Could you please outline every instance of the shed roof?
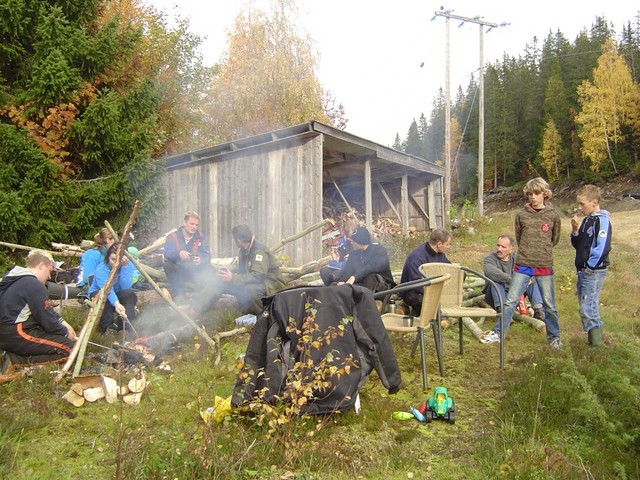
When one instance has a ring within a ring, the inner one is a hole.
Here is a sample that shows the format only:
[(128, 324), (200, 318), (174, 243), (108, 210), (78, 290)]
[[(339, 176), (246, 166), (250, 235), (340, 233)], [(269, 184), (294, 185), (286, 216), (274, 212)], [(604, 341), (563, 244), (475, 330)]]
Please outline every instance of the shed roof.
[(340, 180), (341, 185), (358, 184), (362, 183), (362, 171), (367, 160), (371, 161), (372, 177), (379, 183), (399, 178), (403, 175), (425, 175), (435, 177), (444, 177), (444, 167), (410, 154), (406, 154), (316, 121), (306, 123), (220, 144), (195, 151), (165, 158), (167, 170), (179, 169), (213, 161), (227, 155), (298, 139), (305, 136), (323, 135), (323, 173), (325, 182), (331, 182), (331, 178)]

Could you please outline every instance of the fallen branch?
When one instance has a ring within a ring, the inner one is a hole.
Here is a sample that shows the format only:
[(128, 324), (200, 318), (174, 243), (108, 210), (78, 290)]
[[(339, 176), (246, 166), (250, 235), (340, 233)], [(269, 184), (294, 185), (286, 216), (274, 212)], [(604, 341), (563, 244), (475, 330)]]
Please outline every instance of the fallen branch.
[(277, 252), (286, 245), (286, 244), (305, 236), (309, 233), (317, 229), (322, 227), (328, 223), (332, 223), (329, 219), (325, 219), (315, 224), (296, 234), (281, 240), (279, 244), (268, 249), (273, 253)]
[(138, 251), (140, 256), (148, 254), (159, 248), (165, 244), (166, 240), (169, 235), (178, 229), (173, 229), (168, 232), (164, 234), (151, 244), (144, 248)]
[(474, 335), (474, 337), (478, 338), (483, 334), (483, 330), (478, 326), (474, 320), (469, 317), (462, 317), (462, 321), (464, 326)]
[(34, 247), (25, 246), (23, 245), (4, 242), (0, 242), (0, 246), (5, 246), (14, 250), (18, 249), (19, 250), (24, 250), (28, 251), (37, 250), (42, 250), (54, 256), (71, 257), (77, 257), (82, 254), (77, 254), (73, 252), (69, 252), (65, 251), (62, 252), (58, 251), (51, 251), (38, 248)]

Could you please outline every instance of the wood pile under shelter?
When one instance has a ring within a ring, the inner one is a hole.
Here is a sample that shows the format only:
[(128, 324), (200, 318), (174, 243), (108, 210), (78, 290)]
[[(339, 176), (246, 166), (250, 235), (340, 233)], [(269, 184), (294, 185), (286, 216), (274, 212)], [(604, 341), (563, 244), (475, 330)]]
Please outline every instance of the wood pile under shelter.
[[(237, 224), (248, 224), (262, 244), (270, 245), (323, 220), (323, 207), (328, 203), (341, 205), (343, 213), (356, 208), (364, 214), (366, 225), (371, 229), (374, 223), (388, 219), (400, 225), (405, 236), (411, 230), (423, 231), (443, 226), (443, 167), (415, 156), (406, 154), (318, 122), (312, 122), (162, 159), (166, 166), (167, 210), (159, 229), (164, 232), (181, 225), (184, 213), (193, 209), (201, 215), (200, 229), (206, 235), (213, 257), (229, 257), (237, 254), (237, 249), (231, 237), (231, 229)], [(317, 230), (283, 247), (281, 254), (291, 265), (300, 265), (322, 257), (321, 231)]]

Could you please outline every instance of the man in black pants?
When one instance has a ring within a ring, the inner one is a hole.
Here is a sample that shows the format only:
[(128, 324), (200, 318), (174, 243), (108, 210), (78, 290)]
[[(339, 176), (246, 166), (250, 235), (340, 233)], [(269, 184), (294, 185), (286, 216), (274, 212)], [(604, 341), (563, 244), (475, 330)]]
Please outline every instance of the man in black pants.
[(42, 250), (33, 250), (28, 255), (25, 262), (26, 267), (15, 266), (0, 282), (0, 348), (6, 351), (26, 358), (24, 363), (44, 363), (54, 361), (62, 362), (66, 360), (77, 338), (74, 329), (54, 311), (45, 286), (54, 267), (53, 259), (49, 253)]

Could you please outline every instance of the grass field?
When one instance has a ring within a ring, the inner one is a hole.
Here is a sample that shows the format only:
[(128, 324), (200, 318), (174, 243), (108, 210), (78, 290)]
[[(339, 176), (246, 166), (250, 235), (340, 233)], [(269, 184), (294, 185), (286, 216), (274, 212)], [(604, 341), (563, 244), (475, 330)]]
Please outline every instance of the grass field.
[[(172, 372), (149, 371), (151, 384), (137, 407), (99, 401), (76, 408), (61, 399), (71, 382), (53, 386), (51, 372), (41, 369), (31, 377), (0, 386), (0, 478), (15, 479), (330, 479), (475, 479), (498, 478), (529, 479), (640, 479), (640, 398), (639, 251), (626, 236), (614, 236), (612, 264), (601, 299), (605, 330), (605, 346), (590, 350), (580, 323), (574, 289), (573, 252), (568, 240), (569, 220), (563, 220), (563, 236), (556, 250), (556, 291), (564, 348), (558, 352), (547, 347), (544, 335), (523, 324), (512, 325), (506, 344), (506, 368), (499, 369), (498, 345), (483, 345), (465, 331), (465, 356), (457, 354), (457, 327), (444, 330), (446, 377), (439, 377), (432, 341), (428, 345), (429, 390), (444, 384), (456, 403), (456, 423), (434, 422), (428, 425), (412, 420), (394, 420), (391, 414), (422, 403), (428, 395), (421, 388), (420, 358), (410, 356), (412, 338), (394, 333), (391, 338), (404, 380), (399, 394), (389, 396), (374, 373), (361, 391), (362, 411), (321, 417), (305, 417), (267, 412), (253, 417), (233, 415), (220, 424), (207, 425), (200, 419), (200, 410), (213, 405), (215, 395), (226, 398), (232, 391), (237, 369), (236, 357), (245, 351), (248, 334), (222, 339), (221, 363), (213, 367), (214, 356), (198, 338), (183, 343), (168, 358)], [(512, 232), (513, 210), (474, 222), (474, 235), (456, 229), (450, 259), (480, 270), (483, 256), (493, 250), (497, 234)], [(394, 269), (400, 269), (407, 252), (425, 238), (407, 240), (384, 239), (392, 255)], [(617, 219), (640, 226), (640, 210), (614, 213), (614, 232)], [(221, 330), (232, 329), (235, 312), (217, 312), (215, 319)], [(68, 309), (65, 317), (78, 326), (85, 319), (86, 311)], [(99, 344), (110, 339), (95, 337)]]

